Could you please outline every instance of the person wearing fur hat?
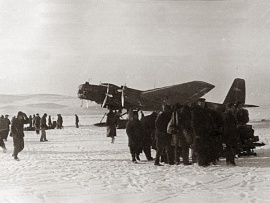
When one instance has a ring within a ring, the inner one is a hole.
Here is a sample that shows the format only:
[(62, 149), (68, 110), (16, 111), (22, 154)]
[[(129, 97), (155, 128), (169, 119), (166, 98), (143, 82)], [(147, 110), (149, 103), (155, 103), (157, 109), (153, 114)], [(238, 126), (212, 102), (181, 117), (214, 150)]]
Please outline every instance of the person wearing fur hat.
[(20, 111), (19, 111), (16, 118), (13, 119), (11, 125), (11, 133), (13, 138), (14, 150), (13, 154), (11, 155), (13, 156), (15, 160), (19, 161), (18, 155), (24, 148), (24, 124), (30, 123), (29, 122), (29, 120), (26, 114)]

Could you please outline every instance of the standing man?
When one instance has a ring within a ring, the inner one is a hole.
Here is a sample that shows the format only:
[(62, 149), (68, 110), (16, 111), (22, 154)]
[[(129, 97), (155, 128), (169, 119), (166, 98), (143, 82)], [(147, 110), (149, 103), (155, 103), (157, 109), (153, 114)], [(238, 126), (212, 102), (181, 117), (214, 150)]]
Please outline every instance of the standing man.
[(46, 138), (46, 129), (48, 128), (46, 120), (47, 114), (46, 113), (42, 116), (41, 121), (41, 133), (40, 142), (48, 141)]
[(141, 152), (142, 147), (141, 146), (142, 144), (143, 128), (139, 119), (138, 118), (138, 112), (136, 111), (134, 111), (132, 116), (129, 120), (126, 127), (126, 132), (128, 136), (128, 146), (129, 146), (132, 159), (133, 164), (134, 163), (137, 163), (136, 158), (138, 161), (140, 160), (139, 155)]
[(151, 155), (152, 138), (151, 135), (155, 129), (155, 121), (157, 117), (157, 113), (155, 112), (153, 112), (153, 113), (147, 116), (142, 117), (141, 119), (141, 123), (143, 127), (143, 150), (148, 161), (150, 161), (154, 160)]
[(13, 119), (11, 125), (11, 133), (13, 137), (14, 151), (12, 155), (13, 156), (15, 160), (19, 161), (18, 154), (20, 152), (24, 149), (24, 134), (23, 130), (24, 128), (24, 124), (26, 124), (30, 121), (29, 120), (25, 113), (19, 111), (16, 118)]
[(5, 115), (5, 118), (3, 119), (4, 121), (5, 126), (6, 124), (6, 130), (4, 132), (4, 140), (7, 141), (7, 139), (10, 129), (10, 125), (11, 123), (8, 117), (10, 115)]
[(239, 135), (237, 126), (237, 122), (236, 118), (234, 114), (235, 110), (235, 108), (234, 104), (231, 103), (227, 105), (225, 113), (223, 114), (224, 124), (224, 131), (222, 140), (226, 145), (226, 164), (235, 166), (235, 155), (237, 147), (237, 145), (239, 141)]
[(192, 135), (190, 131), (191, 123), (191, 117), (190, 110), (188, 106), (177, 106), (174, 112), (170, 122), (169, 122), (167, 130), (168, 133), (172, 134), (172, 141), (171, 143), (174, 147), (174, 152), (175, 164), (178, 165), (180, 164), (180, 155), (183, 159), (183, 164), (186, 165), (190, 165), (189, 160), (189, 148), (191, 143), (192, 145)]
[(38, 113), (37, 113), (33, 120), (33, 124), (35, 128), (36, 133), (38, 136), (40, 129), (40, 121), (41, 119)]
[(209, 116), (208, 112), (205, 108), (205, 98), (201, 98), (197, 100), (197, 104), (194, 108), (191, 115), (191, 124), (193, 131), (194, 140), (192, 148), (192, 156), (193, 162), (197, 162), (199, 166), (208, 166), (210, 163), (210, 159), (209, 148), (210, 148), (208, 140), (209, 136)]
[(116, 132), (117, 118), (114, 112), (112, 112), (114, 111), (110, 109), (108, 114), (107, 115), (106, 123), (107, 129), (107, 137), (111, 137), (112, 138), (111, 143), (114, 143), (116, 134)]
[(167, 126), (171, 119), (171, 114), (172, 114), (170, 106), (166, 105), (164, 105), (163, 108), (163, 112), (160, 114), (158, 116), (155, 122), (156, 130), (156, 143), (157, 149), (156, 153), (155, 162), (154, 164), (157, 166), (162, 166), (160, 163), (160, 158), (164, 151), (167, 156), (167, 160), (169, 164), (173, 164), (169, 162), (171, 162), (170, 151), (168, 151), (170, 147), (171, 137), (171, 135), (167, 133)]
[(79, 128), (79, 116), (78, 118), (77, 114), (75, 114), (75, 122), (76, 128)]

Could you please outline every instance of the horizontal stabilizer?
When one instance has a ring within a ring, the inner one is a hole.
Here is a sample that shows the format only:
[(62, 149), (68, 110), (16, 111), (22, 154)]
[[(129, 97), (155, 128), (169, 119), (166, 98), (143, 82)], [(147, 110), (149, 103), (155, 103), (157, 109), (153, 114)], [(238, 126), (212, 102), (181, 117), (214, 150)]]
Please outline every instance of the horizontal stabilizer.
[(254, 105), (244, 104), (243, 107), (245, 108), (258, 107), (260, 106)]

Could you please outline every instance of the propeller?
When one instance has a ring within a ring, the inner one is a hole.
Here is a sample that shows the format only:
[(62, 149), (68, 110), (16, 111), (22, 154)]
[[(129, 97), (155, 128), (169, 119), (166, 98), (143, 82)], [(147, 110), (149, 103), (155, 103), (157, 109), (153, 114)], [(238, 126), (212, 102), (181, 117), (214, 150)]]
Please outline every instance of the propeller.
[(121, 103), (122, 107), (124, 107), (125, 101), (125, 91), (124, 91), (126, 87), (126, 85), (123, 85), (125, 86), (121, 86), (123, 87), (117, 91), (120, 92), (121, 92)]
[(103, 102), (102, 107), (103, 109), (105, 107), (108, 97), (112, 97), (111, 93), (110, 95), (109, 92), (109, 85), (107, 85), (107, 92), (104, 94), (106, 95)]

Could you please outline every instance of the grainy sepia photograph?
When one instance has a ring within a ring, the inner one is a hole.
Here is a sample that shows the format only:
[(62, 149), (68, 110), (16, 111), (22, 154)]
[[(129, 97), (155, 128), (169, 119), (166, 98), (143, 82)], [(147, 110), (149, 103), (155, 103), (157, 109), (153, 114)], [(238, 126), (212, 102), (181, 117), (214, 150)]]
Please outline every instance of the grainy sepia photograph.
[(0, 0), (0, 203), (213, 203), (270, 203), (270, 56), (270, 1), (265, 0), (21, 0)]

